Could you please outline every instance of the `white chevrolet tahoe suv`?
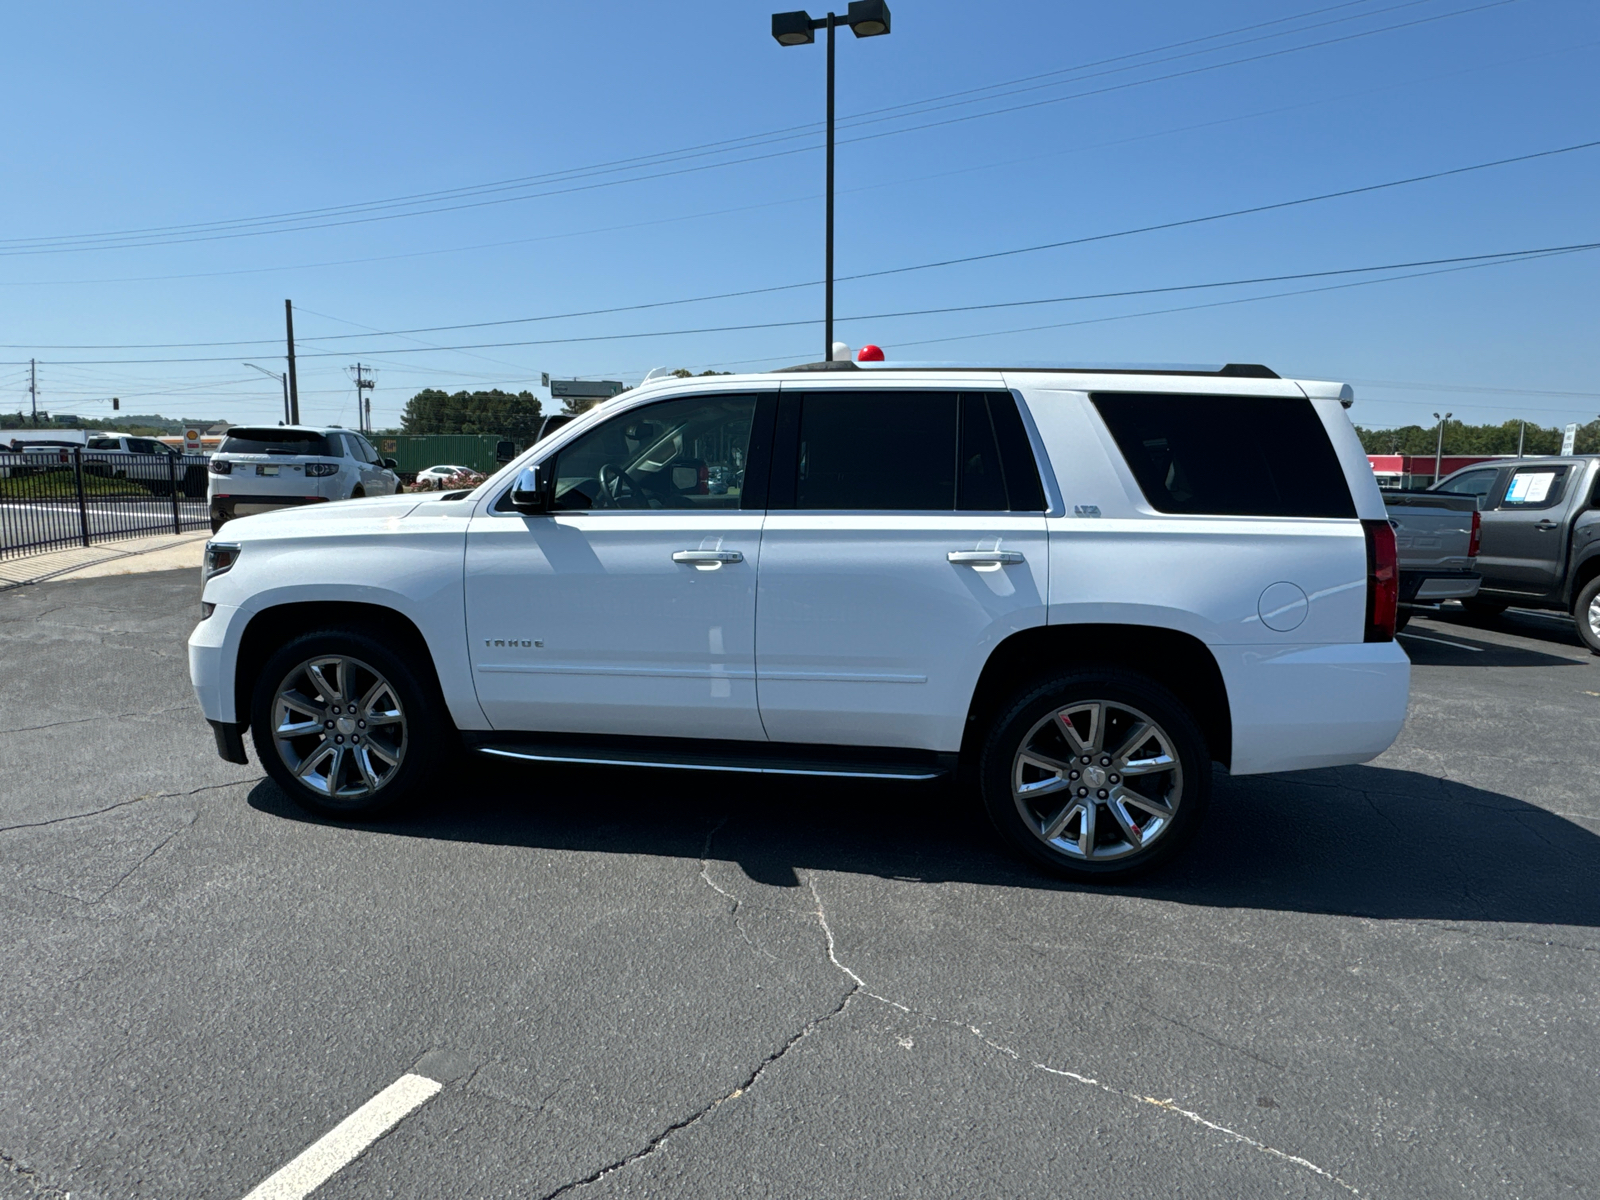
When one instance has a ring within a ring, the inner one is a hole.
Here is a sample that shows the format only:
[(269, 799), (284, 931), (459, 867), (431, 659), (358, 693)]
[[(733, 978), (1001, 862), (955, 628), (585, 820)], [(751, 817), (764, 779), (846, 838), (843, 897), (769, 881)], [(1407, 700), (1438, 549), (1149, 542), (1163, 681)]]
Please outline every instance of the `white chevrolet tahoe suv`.
[(297, 426), (231, 427), (210, 462), (208, 495), (213, 533), (233, 518), (322, 502), (394, 494), (400, 487), (393, 460), (381, 458), (363, 435), (337, 427), (313, 428)]
[(1393, 532), (1338, 384), (1288, 381), (1261, 367), (1168, 371), (919, 368), (831, 363), (766, 374), (648, 383), (572, 421), (475, 489), (249, 517), (208, 546), (201, 621), (189, 641), (192, 679), (223, 758), (243, 763), (246, 728), (268, 773), (298, 803), (326, 815), (367, 817), (415, 795), (449, 755), (462, 751), (538, 763), (589, 763), (922, 781), (952, 774), (980, 795), (998, 830), (1023, 854), (1077, 879), (1117, 879), (1167, 858), (1192, 836), (1206, 809), (1214, 761), (1244, 775), (1364, 762), (1390, 746), (1406, 716), (1410, 662), (1393, 640), (1397, 584)]

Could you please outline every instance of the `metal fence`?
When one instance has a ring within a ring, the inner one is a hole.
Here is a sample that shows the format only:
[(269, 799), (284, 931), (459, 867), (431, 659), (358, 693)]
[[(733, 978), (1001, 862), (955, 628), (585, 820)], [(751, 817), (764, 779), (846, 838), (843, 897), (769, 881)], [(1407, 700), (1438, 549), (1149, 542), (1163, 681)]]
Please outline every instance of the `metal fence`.
[(206, 457), (195, 454), (161, 453), (147, 454), (87, 450), (81, 447), (56, 447), (46, 450), (0, 453), (0, 559), (113, 540), (209, 528)]

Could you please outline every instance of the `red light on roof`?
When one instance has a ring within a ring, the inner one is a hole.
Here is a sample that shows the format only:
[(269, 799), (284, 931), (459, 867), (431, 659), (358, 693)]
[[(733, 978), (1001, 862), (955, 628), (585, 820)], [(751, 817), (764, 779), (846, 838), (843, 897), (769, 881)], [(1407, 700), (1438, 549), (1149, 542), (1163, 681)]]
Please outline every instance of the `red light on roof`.
[(862, 347), (857, 354), (856, 358), (857, 362), (885, 362), (885, 355), (881, 348), (872, 344), (867, 344)]

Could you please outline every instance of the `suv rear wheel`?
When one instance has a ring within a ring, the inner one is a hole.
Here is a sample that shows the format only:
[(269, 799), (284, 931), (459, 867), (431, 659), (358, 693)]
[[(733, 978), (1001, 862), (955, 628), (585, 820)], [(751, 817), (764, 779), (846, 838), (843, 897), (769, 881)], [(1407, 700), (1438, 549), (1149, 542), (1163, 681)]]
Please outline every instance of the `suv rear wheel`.
[(1147, 677), (1108, 668), (1059, 676), (1018, 696), (995, 722), (980, 754), (979, 781), (986, 809), (1000, 833), (1023, 854), (1063, 876), (1086, 881), (1116, 881), (1152, 868), (1181, 850), (1198, 828), (1209, 800), (1211, 767), (1204, 739), (1190, 714), (1172, 694)]
[(435, 770), (442, 740), (437, 732), (449, 725), (433, 693), (406, 662), (365, 631), (332, 629), (300, 635), (282, 647), (264, 666), (256, 683), (251, 711), (252, 735), (259, 759), (277, 784), (305, 809), (336, 818), (368, 818), (392, 809), (416, 795)]

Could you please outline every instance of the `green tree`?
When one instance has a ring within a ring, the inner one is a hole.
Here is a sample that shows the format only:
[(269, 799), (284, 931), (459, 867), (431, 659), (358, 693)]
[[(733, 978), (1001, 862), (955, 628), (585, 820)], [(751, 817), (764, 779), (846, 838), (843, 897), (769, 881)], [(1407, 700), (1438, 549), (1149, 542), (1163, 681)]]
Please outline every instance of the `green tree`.
[(402, 431), (407, 434), (490, 434), (526, 443), (534, 440), (542, 417), (541, 401), (527, 390), (514, 394), (499, 390), (447, 393), (438, 389), (424, 389), (408, 400), (402, 415)]
[[(1500, 424), (1469, 425), (1459, 421), (1447, 421), (1444, 428), (1443, 451), (1446, 455), (1516, 455), (1521, 436), (1524, 455), (1543, 455), (1560, 453), (1563, 429), (1522, 422), (1514, 419)], [(1355, 428), (1368, 454), (1434, 455), (1438, 442), (1438, 426), (1408, 425), (1389, 429)], [(1600, 418), (1578, 426), (1575, 453), (1600, 453)]]

